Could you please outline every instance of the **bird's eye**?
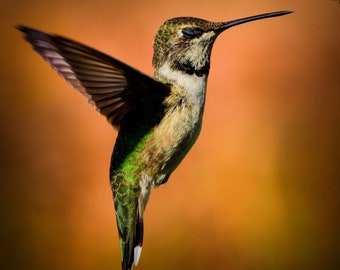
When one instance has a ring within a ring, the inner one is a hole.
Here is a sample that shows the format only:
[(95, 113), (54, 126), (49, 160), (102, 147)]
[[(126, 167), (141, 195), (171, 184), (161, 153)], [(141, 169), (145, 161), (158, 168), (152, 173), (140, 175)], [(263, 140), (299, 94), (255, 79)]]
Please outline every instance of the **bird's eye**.
[(186, 27), (187, 28), (183, 28), (182, 31), (183, 37), (187, 38), (188, 39), (192, 39), (198, 37), (202, 35), (204, 31), (202, 29), (198, 28)]

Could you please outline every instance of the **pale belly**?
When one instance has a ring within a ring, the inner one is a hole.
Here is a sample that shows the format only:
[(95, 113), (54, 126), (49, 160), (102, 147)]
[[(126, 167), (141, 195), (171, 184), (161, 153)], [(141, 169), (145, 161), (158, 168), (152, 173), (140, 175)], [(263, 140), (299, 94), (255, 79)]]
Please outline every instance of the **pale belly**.
[(145, 162), (145, 171), (144, 171), (150, 180), (152, 185), (157, 186), (166, 182), (169, 176), (177, 167), (191, 148), (197, 139), (200, 133), (202, 122), (202, 112), (200, 107), (190, 111), (188, 108), (173, 109), (173, 112), (163, 119), (160, 124), (156, 127), (145, 150), (143, 154), (143, 158)]

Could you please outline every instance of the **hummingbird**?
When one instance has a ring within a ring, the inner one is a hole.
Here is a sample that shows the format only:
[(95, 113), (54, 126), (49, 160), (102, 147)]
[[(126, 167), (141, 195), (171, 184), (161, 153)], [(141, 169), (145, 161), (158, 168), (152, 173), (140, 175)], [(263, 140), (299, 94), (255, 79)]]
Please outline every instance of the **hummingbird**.
[(192, 17), (178, 17), (167, 20), (160, 27), (155, 37), (152, 65), (155, 69), (152, 77), (146, 75), (124, 63), (104, 53), (75, 41), (55, 34), (50, 34), (24, 26), (17, 27), (34, 49), (39, 54), (68, 82), (86, 98), (108, 121), (118, 132), (110, 163), (110, 184), (112, 192), (121, 249), (122, 269), (129, 270), (139, 262), (143, 240), (143, 214), (149, 198), (151, 187), (157, 187), (167, 182), (171, 174), (178, 166), (198, 138), (201, 129), (206, 93), (207, 80), (209, 72), (211, 51), (216, 38), (223, 32), (231, 27), (252, 21), (289, 14), (293, 11), (277, 11), (225, 22), (214, 22)]

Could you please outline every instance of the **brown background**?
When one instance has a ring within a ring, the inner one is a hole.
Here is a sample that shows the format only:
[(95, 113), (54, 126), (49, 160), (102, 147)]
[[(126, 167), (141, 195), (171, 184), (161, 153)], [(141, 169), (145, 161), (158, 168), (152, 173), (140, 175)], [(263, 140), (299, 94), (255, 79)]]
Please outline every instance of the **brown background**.
[(216, 21), (225, 21), (266, 12), (289, 9), (296, 12), (287, 16), (254, 22), (230, 29), (220, 36), (214, 46), (202, 134), (193, 149), (165, 185), (153, 191), (145, 215), (145, 242), (139, 269), (335, 269), (339, 255), (339, 153), (340, 29), (340, 4), (326, 0), (278, 1), (100, 1), (24, 1), (2, 0), (0, 4), (1, 131), (0, 135), (1, 171), (0, 204), (1, 210), (0, 243), (1, 269), (120, 269), (120, 255), (117, 232), (108, 179), (109, 160), (117, 133), (107, 124), (106, 120), (92, 109), (82, 97), (61, 79), (21, 38), (14, 25), (23, 24), (67, 36), (99, 49), (151, 75), (152, 39), (162, 21), (175, 16), (194, 16)]

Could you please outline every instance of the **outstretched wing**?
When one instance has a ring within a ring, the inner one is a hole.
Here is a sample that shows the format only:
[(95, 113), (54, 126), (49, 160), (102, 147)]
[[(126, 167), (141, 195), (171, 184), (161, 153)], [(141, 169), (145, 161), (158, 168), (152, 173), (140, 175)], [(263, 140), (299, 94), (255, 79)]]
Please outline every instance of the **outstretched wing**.
[(165, 97), (169, 95), (169, 88), (163, 84), (145, 75), (125, 64), (105, 54), (75, 41), (56, 35), (52, 35), (30, 28), (22, 26), (16, 27), (24, 33), (24, 37), (33, 47), (62, 77), (87, 98), (90, 104), (95, 105), (98, 111), (105, 116), (114, 127), (118, 128), (129, 113), (148, 113), (160, 106)]

